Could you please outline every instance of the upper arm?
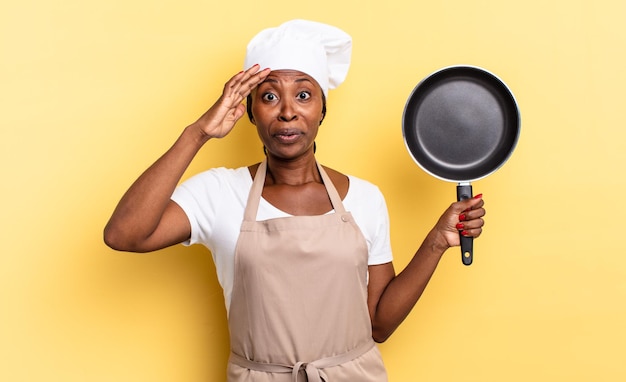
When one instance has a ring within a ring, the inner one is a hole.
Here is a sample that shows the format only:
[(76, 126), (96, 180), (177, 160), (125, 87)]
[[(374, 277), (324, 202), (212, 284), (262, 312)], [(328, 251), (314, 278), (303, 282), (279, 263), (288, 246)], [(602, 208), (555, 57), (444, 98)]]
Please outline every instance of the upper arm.
[(374, 265), (370, 265), (368, 268), (369, 277), (368, 282), (368, 297), (367, 301), (370, 318), (373, 323), (379, 302), (382, 295), (389, 284), (395, 277), (395, 272), (392, 261), (384, 264)]
[(191, 234), (191, 226), (188, 217), (182, 208), (175, 202), (170, 200), (164, 211), (162, 216), (154, 232), (142, 243), (141, 248), (138, 248), (138, 252), (149, 252), (164, 248), (181, 243), (189, 239)]

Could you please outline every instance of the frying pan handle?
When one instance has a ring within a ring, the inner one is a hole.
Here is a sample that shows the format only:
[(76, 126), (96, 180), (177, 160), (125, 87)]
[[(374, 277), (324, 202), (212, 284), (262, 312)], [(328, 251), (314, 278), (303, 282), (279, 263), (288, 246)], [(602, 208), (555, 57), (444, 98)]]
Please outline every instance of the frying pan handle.
[[(461, 245), (461, 251), (463, 264), (467, 266), (471, 265), (473, 260), (473, 238), (464, 236), (463, 236), (459, 230), (460, 243)], [(459, 183), (457, 186), (457, 201), (468, 199), (472, 197), (472, 188), (471, 184), (467, 183)]]

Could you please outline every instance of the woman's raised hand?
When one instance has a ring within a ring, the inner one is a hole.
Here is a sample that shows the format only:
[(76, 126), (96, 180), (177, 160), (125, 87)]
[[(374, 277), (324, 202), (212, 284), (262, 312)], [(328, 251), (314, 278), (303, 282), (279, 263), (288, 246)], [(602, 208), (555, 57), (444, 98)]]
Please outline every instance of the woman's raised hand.
[(434, 231), (440, 234), (440, 236), (445, 242), (445, 246), (450, 247), (460, 245), (459, 233), (465, 236), (476, 238), (481, 235), (484, 224), (483, 218), (486, 212), (484, 206), (484, 201), (481, 193), (470, 199), (468, 199), (451, 204), (441, 217), (435, 226)]
[(253, 89), (261, 83), (267, 76), (270, 72), (269, 68), (261, 70), (257, 64), (250, 68), (235, 75), (224, 86), (223, 93), (214, 105), (198, 119), (195, 124), (207, 138), (221, 138), (227, 135), (233, 128), (235, 124), (246, 112), (246, 108), (243, 102)]

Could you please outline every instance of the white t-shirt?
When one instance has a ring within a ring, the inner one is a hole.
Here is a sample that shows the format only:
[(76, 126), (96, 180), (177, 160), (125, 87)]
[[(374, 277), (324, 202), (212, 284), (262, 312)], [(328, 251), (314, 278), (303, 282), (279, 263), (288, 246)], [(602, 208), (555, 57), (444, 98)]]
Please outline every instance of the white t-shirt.
[[(191, 226), (191, 238), (184, 245), (203, 244), (211, 251), (216, 268), (218, 279), (224, 291), (224, 296), (227, 310), (229, 309), (234, 278), (234, 254), (249, 192), (252, 185), (252, 178), (247, 167), (232, 169), (220, 167), (197, 174), (177, 187), (171, 199), (185, 211)], [(392, 261), (387, 207), (383, 196), (378, 187), (364, 180), (349, 175), (349, 189), (343, 202), (345, 209), (352, 214), (366, 240), (369, 252), (368, 265), (384, 264)], [(261, 198), (257, 215), (257, 221), (290, 216)]]

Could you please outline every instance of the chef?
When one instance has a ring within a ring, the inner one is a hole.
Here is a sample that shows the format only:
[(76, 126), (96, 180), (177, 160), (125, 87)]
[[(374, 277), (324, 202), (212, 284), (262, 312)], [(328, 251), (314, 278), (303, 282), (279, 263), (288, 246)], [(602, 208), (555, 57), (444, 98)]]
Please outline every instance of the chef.
[[(316, 137), (325, 116), (327, 93), (345, 80), (351, 60), (352, 38), (335, 26), (304, 20), (293, 20), (258, 33), (248, 44), (243, 70), (226, 82), (219, 100), (195, 122), (185, 128), (172, 147), (138, 178), (124, 195), (105, 228), (105, 243), (117, 250), (147, 252), (178, 244), (202, 244), (211, 250), (227, 307), (231, 348), (227, 373), (229, 382), (255, 381), (316, 382), (387, 381), (386, 370), (375, 342), (385, 341), (410, 312), (422, 293), (446, 249), (459, 245), (459, 234), (476, 238), (482, 233), (484, 211), (482, 195), (450, 205), (438, 219), (405, 269), (396, 275), (392, 262), (387, 209), (383, 195), (374, 184), (319, 164), (316, 159)], [(192, 159), (207, 142), (227, 136), (245, 113), (255, 126), (263, 147), (264, 160), (244, 168), (210, 168), (179, 184)]]

